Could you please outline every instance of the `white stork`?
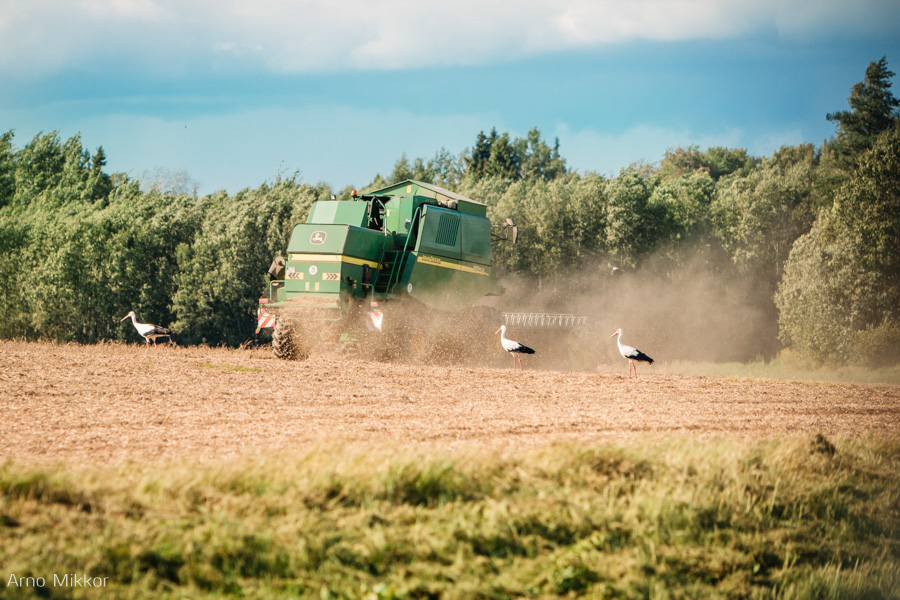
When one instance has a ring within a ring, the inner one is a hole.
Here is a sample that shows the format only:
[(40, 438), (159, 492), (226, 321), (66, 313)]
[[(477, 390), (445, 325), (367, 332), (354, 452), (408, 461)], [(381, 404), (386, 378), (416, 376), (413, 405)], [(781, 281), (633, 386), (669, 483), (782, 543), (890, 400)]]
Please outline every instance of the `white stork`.
[(620, 328), (615, 331), (610, 337), (617, 336), (617, 343), (619, 352), (623, 357), (629, 361), (629, 375), (630, 377), (633, 371), (635, 379), (637, 376), (635, 361), (641, 361), (651, 364), (655, 361), (646, 354), (635, 348), (622, 344), (622, 329)]
[(153, 345), (156, 346), (156, 339), (160, 337), (169, 337), (170, 341), (173, 332), (166, 328), (151, 324), (137, 322), (135, 312), (131, 311), (119, 321), (121, 322), (129, 318), (131, 318), (133, 324), (138, 333), (144, 338), (148, 347), (152, 339)]
[(495, 333), (501, 333), (501, 344), (504, 349), (513, 356), (514, 362), (514, 370), (515, 370), (517, 363), (522, 370), (521, 354), (534, 354), (536, 351), (515, 341), (507, 339), (505, 335), (507, 329), (506, 325), (502, 325)]

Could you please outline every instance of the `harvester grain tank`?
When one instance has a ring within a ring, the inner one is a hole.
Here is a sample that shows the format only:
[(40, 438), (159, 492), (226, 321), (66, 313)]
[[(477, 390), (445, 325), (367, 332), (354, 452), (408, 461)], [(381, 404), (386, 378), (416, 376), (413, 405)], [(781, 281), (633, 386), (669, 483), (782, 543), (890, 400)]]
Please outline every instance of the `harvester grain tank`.
[(467, 323), (475, 330), (486, 330), (489, 341), (491, 323), (479, 323), (486, 318), (495, 322), (501, 314), (474, 307), (483, 297), (499, 293), (490, 251), (492, 236), (515, 240), (516, 230), (510, 221), (492, 229), (484, 204), (431, 184), (408, 180), (361, 196), (354, 193), (350, 201), (319, 201), (313, 205), (306, 222), (296, 226), (290, 238), (286, 259), (277, 259), (272, 263), (268, 296), (260, 300), (259, 323), (261, 329), (271, 327), (274, 353), (283, 358), (304, 357), (315, 344), (373, 338), (390, 341), (391, 351), (422, 352), (436, 333), (454, 320)]

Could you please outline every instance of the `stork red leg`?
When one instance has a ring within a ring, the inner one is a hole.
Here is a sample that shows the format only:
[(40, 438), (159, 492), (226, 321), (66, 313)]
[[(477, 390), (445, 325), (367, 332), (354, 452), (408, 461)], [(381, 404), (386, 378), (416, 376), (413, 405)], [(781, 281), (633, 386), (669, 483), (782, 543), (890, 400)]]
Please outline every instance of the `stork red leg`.
[(616, 337), (618, 349), (621, 356), (629, 361), (629, 378), (633, 376), (636, 380), (638, 378), (635, 361), (641, 361), (646, 362), (652, 365), (654, 361), (651, 357), (633, 347), (623, 344), (622, 339), (622, 330), (618, 329), (609, 337)]
[(513, 357), (514, 363), (514, 371), (518, 366), (519, 370), (524, 370), (520, 353), (535, 354), (534, 350), (515, 341), (505, 338), (506, 325), (502, 325), (495, 333), (501, 333), (501, 346)]

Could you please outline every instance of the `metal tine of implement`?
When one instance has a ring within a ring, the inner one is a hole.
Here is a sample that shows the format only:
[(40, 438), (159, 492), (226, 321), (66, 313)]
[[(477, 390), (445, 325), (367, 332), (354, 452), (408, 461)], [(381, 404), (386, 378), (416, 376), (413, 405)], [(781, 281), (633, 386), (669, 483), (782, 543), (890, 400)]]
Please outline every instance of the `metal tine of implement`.
[(538, 328), (571, 328), (585, 325), (587, 322), (587, 317), (568, 314), (526, 313), (503, 313), (504, 323), (509, 326), (513, 325), (525, 327)]

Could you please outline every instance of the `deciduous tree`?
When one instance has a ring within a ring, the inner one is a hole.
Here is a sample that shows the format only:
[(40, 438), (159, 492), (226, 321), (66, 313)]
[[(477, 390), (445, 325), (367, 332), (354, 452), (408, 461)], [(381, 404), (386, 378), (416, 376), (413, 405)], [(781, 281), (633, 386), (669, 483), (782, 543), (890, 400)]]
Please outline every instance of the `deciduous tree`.
[(780, 311), (781, 337), (805, 355), (818, 361), (887, 363), (900, 360), (900, 129), (895, 127), (883, 133), (870, 151), (858, 159), (859, 168), (843, 188), (831, 209), (822, 213), (812, 231), (796, 242), (775, 299)]

